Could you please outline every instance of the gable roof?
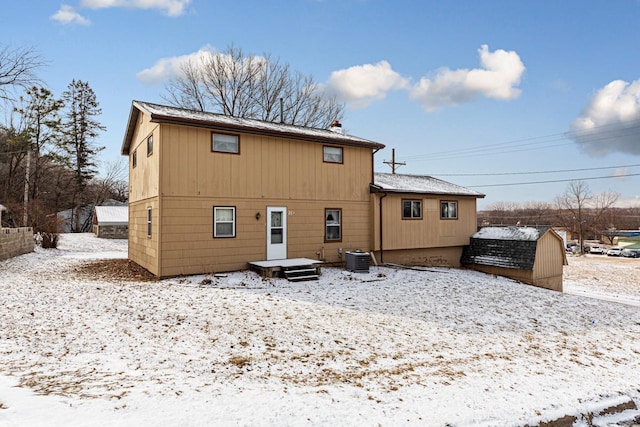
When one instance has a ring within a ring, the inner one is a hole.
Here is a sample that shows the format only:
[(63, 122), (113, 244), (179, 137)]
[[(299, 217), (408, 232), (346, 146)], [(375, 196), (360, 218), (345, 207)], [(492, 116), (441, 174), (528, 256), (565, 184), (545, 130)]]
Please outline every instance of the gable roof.
[(115, 225), (128, 224), (128, 206), (95, 206), (95, 212), (98, 225)]
[(266, 135), (284, 138), (292, 138), (321, 143), (369, 148), (378, 150), (384, 148), (383, 144), (353, 136), (339, 133), (326, 129), (311, 128), (228, 116), (220, 114), (198, 111), (133, 100), (121, 151), (121, 154), (128, 156), (136, 123), (141, 112), (149, 115), (151, 122), (201, 127), (216, 130)]
[(464, 247), (461, 260), (461, 264), (474, 264), (515, 269), (533, 270), (538, 242), (546, 233), (550, 233), (559, 239), (559, 244), (562, 245), (563, 262), (566, 266), (566, 259), (564, 253), (564, 246), (560, 237), (548, 226), (529, 227), (511, 226), (489, 226), (481, 229), (471, 237), (469, 246)]
[(374, 182), (371, 187), (372, 192), (412, 193), (417, 194), (429, 194), (459, 196), (472, 196), (478, 198), (484, 198), (484, 194), (429, 176), (411, 175), (384, 173), (374, 173)]

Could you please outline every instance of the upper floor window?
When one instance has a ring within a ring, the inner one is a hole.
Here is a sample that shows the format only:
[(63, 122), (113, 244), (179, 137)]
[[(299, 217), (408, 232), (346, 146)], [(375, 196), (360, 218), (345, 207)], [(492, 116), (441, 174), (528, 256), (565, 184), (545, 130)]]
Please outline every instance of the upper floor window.
[(402, 219), (422, 219), (422, 200), (402, 200)]
[(133, 151), (132, 156), (132, 166), (134, 169), (137, 165), (137, 149)]
[(343, 148), (341, 147), (323, 146), (323, 161), (331, 163), (343, 163)]
[(341, 241), (341, 209), (325, 209), (325, 241)]
[(147, 139), (147, 156), (150, 156), (153, 152), (153, 135), (150, 135)]
[(441, 209), (440, 207), (441, 216), (440, 214), (441, 219), (458, 219), (457, 206), (457, 201), (441, 201)]
[(214, 237), (235, 237), (235, 207), (214, 207)]
[(239, 153), (239, 135), (224, 134), (212, 133), (212, 151), (216, 152), (233, 153)]

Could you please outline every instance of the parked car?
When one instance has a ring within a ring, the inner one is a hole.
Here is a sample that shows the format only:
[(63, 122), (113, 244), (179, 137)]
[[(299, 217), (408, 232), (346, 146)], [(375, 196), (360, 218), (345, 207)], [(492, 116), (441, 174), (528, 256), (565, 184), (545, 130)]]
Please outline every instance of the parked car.
[(589, 254), (599, 254), (601, 255), (606, 253), (605, 248), (601, 246), (591, 246)]
[(621, 247), (612, 247), (607, 251), (607, 255), (610, 256), (621, 256), (621, 255), (623, 248)]
[(640, 258), (640, 249), (623, 249), (621, 253), (621, 254), (623, 257), (634, 258)]

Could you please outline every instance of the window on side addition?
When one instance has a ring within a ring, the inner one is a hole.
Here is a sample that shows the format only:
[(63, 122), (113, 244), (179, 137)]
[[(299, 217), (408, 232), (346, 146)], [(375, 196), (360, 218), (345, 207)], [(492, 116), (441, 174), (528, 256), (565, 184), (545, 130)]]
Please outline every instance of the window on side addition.
[(402, 219), (422, 219), (422, 200), (402, 200)]
[(441, 201), (441, 219), (458, 219), (457, 206), (457, 201)]

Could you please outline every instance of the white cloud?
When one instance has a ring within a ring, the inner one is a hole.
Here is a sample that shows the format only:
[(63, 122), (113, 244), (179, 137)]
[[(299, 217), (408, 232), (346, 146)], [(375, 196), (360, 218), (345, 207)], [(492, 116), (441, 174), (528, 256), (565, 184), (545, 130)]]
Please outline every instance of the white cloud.
[(625, 167), (621, 168), (618, 168), (614, 169), (613, 174), (613, 176), (621, 178), (626, 178), (629, 173), (629, 169)]
[(392, 69), (390, 64), (386, 61), (381, 61), (376, 64), (368, 64), (356, 66), (345, 69), (332, 72), (326, 87), (327, 91), (335, 95), (339, 99), (348, 103), (355, 108), (359, 108), (364, 107), (376, 100), (384, 99), (387, 93), (391, 90), (405, 88), (408, 84), (408, 80)]
[(174, 57), (162, 58), (155, 63), (152, 67), (143, 70), (137, 73), (137, 78), (146, 84), (159, 84), (180, 74), (182, 66), (187, 63), (195, 61), (196, 64), (202, 63), (205, 58), (210, 58), (213, 53), (211, 46), (206, 46), (195, 52), (190, 54)]
[(500, 49), (490, 52), (487, 45), (482, 45), (479, 50), (481, 68), (452, 70), (444, 68), (437, 72), (436, 76), (432, 79), (424, 77), (413, 87), (410, 93), (411, 97), (420, 101), (427, 111), (432, 111), (446, 105), (456, 105), (470, 101), (479, 96), (501, 100), (509, 100), (517, 98), (521, 92), (516, 86), (520, 83), (522, 75), (526, 69), (518, 54), (514, 51), (507, 51)]
[(76, 12), (74, 8), (68, 5), (63, 4), (57, 12), (49, 18), (59, 23), (64, 25), (73, 23), (83, 25), (89, 25), (90, 21), (86, 18)]
[(183, 14), (186, 8), (191, 2), (191, 0), (81, 0), (81, 7), (92, 9), (98, 9), (119, 7), (137, 9), (157, 9), (161, 10), (167, 15), (173, 17), (178, 16)]
[(567, 134), (588, 154), (594, 156), (602, 156), (614, 152), (619, 152), (640, 155), (640, 79), (630, 83), (620, 80), (612, 81), (598, 91), (571, 126), (571, 131)]

